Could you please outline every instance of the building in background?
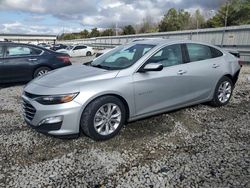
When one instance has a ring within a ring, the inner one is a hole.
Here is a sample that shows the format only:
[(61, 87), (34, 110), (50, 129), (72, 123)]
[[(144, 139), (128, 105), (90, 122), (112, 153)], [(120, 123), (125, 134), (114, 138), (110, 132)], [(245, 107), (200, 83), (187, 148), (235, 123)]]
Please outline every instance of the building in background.
[(1, 34), (0, 32), (0, 41), (10, 41), (20, 43), (38, 44), (39, 43), (55, 43), (57, 38), (57, 36), (55, 35), (49, 35), (31, 34)]

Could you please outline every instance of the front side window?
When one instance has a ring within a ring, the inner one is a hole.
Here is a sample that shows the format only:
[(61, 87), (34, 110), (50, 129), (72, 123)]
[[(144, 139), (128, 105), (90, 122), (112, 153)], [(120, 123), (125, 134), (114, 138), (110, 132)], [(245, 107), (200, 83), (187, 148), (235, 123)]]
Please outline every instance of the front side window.
[(146, 63), (159, 63), (163, 65), (165, 67), (167, 67), (175, 65), (182, 64), (183, 62), (182, 58), (182, 54), (181, 45), (177, 44), (173, 45), (171, 45), (163, 48), (150, 58)]
[(192, 62), (196, 61), (200, 61), (213, 58), (212, 55), (211, 51), (209, 46), (207, 46), (199, 44), (187, 44), (187, 48), (189, 55), (190, 61)]
[(5, 56), (10, 57), (18, 57), (34, 55), (38, 55), (42, 53), (42, 50), (33, 48), (31, 48), (23, 46), (10, 46), (6, 48), (7, 55)]
[(121, 46), (101, 56), (95, 60), (93, 61), (91, 65), (97, 67), (109, 69), (123, 69), (128, 67), (132, 65), (142, 57), (150, 50), (154, 47), (154, 45), (146, 44), (134, 44), (131, 46), (132, 45)]

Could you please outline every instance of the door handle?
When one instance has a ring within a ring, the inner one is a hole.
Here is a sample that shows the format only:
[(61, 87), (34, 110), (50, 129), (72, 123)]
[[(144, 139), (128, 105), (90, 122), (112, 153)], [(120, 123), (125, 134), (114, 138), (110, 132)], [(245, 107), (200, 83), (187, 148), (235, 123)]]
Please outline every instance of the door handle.
[(184, 70), (179, 70), (178, 73), (179, 75), (183, 75), (184, 74), (188, 72)]
[(212, 68), (216, 68), (220, 67), (220, 65), (214, 64), (213, 64)]
[(37, 58), (31, 58), (29, 59), (27, 60), (29, 61), (37, 61)]

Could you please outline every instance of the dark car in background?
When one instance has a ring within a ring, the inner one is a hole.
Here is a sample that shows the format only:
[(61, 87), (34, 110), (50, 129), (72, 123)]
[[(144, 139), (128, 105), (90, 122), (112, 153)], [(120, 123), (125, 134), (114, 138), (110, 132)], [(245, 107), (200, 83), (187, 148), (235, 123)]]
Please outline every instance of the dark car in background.
[(55, 44), (51, 46), (53, 47), (49, 48), (54, 51), (62, 49), (65, 49), (69, 46), (62, 44)]
[(1, 42), (0, 45), (0, 83), (20, 82), (25, 81), (29, 81), (36, 77), (43, 75), (52, 70), (71, 65), (69, 57), (67, 54), (58, 53), (48, 49), (34, 45), (17, 43), (7, 42)]

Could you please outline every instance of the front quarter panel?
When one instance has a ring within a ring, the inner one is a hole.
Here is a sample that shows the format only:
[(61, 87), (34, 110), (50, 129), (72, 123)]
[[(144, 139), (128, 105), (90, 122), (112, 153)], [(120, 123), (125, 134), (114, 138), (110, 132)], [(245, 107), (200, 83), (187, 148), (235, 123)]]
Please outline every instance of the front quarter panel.
[(79, 103), (82, 104), (82, 112), (90, 102), (99, 97), (106, 95), (117, 95), (121, 97), (127, 102), (129, 109), (129, 116), (132, 117), (135, 112), (134, 99), (134, 95), (132, 77), (130, 76), (126, 76), (122, 77), (118, 77), (110, 79), (96, 81), (90, 82), (87, 84), (80, 87), (80, 92), (79, 94), (74, 100)]

